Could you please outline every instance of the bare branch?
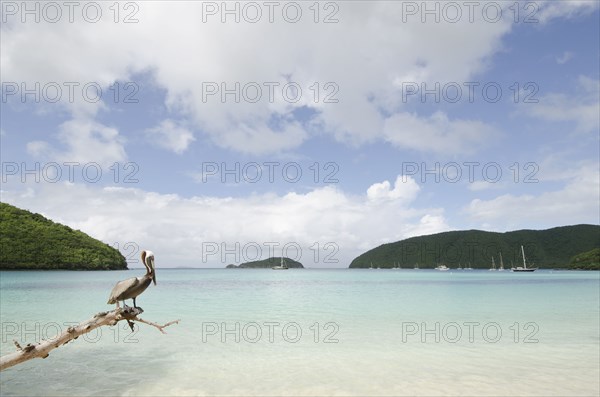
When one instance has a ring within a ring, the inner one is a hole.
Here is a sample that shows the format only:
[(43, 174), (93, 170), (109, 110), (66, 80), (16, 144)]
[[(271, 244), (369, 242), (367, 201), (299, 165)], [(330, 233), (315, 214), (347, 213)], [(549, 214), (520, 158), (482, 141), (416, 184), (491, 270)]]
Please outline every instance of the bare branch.
[(136, 321), (152, 326), (157, 328), (161, 333), (166, 334), (166, 333), (163, 329), (169, 326), (174, 324), (178, 324), (181, 320), (180, 319), (172, 321), (169, 322), (163, 325), (160, 325), (156, 323), (144, 320), (143, 319), (138, 317)]
[(90, 319), (70, 327), (52, 339), (48, 340), (44, 340), (35, 344), (28, 344), (23, 348), (15, 339), (14, 343), (17, 348), (16, 352), (10, 353), (0, 357), (0, 372), (11, 367), (34, 358), (46, 358), (52, 350), (66, 344), (82, 335), (102, 326), (111, 326), (116, 324), (120, 321), (125, 320), (133, 327), (133, 322), (140, 322), (155, 327), (165, 335), (164, 328), (170, 325), (179, 323), (180, 320), (172, 321), (162, 325), (144, 320), (138, 317), (144, 311), (140, 308), (124, 307), (126, 308), (119, 308), (109, 312), (102, 312), (95, 315)]

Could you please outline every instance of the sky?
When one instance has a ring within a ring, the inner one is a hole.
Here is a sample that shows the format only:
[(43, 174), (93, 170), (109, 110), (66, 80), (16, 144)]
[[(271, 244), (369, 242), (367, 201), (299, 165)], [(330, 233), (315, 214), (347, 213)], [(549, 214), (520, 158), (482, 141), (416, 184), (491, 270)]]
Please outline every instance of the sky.
[(1, 201), (41, 214), (120, 249), (131, 267), (141, 267), (138, 257), (142, 248), (154, 251), (158, 267), (217, 267), (283, 255), (314, 268), (347, 267), (354, 257), (381, 244), (443, 231), (473, 229), (501, 232), (520, 229), (544, 229), (564, 225), (600, 223), (600, 5), (598, 1), (451, 2), (373, 1), (221, 2), (175, 1), (71, 2), (1, 1)]

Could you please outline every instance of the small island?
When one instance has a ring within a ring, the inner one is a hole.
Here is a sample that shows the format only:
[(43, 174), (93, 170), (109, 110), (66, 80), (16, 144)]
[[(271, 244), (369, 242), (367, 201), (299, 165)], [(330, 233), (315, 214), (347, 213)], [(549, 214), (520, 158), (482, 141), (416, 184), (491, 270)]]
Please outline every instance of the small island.
[(116, 249), (78, 230), (74, 230), (67, 226), (52, 221), (39, 214), (30, 212), (5, 203), (0, 203), (0, 266), (0, 270), (127, 270), (126, 258)]
[[(269, 268), (280, 265), (281, 261), (281, 257), (272, 257), (263, 260), (247, 262), (243, 263), (238, 266), (230, 264), (225, 267), (229, 269), (234, 268), (248, 268), (252, 269)], [(304, 266), (299, 262), (286, 257), (283, 258), (285, 265), (289, 268), (304, 268)]]

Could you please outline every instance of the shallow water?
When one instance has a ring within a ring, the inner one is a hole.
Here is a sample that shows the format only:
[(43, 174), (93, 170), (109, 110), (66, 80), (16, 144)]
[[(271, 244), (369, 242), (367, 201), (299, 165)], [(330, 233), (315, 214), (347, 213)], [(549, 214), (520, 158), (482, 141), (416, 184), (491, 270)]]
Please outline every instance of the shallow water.
[[(182, 323), (166, 328), (167, 336), (144, 324), (132, 334), (125, 324), (100, 329), (52, 352), (46, 360), (35, 359), (0, 373), (0, 394), (10, 396), (121, 395), (125, 396), (180, 395), (367, 395), (597, 395), (600, 391), (600, 274), (596, 272), (540, 271), (528, 274), (480, 271), (384, 270), (222, 270), (157, 270), (157, 286), (151, 286), (137, 301), (145, 310), (142, 318), (161, 323), (180, 318)], [(14, 351), (13, 338), (22, 344), (53, 336), (55, 332), (111, 307), (104, 304), (115, 281), (141, 274), (141, 270), (122, 272), (0, 272), (1, 354)]]

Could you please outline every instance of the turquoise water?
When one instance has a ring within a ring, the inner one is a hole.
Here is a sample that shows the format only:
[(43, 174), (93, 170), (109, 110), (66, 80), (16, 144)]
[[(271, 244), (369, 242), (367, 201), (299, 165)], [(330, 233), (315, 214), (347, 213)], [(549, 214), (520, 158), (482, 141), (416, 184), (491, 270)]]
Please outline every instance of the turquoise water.
[[(600, 391), (600, 274), (596, 272), (540, 271), (528, 274), (480, 271), (386, 270), (175, 270), (157, 269), (157, 286), (151, 285), (137, 302), (145, 311), (143, 319), (163, 323), (180, 318), (182, 322), (166, 329), (166, 335), (144, 324), (132, 335), (125, 324), (105, 328), (53, 351), (46, 360), (35, 359), (0, 373), (0, 395), (13, 396), (117, 395), (121, 396), (204, 395), (237, 396), (314, 395), (359, 396), (412, 395), (528, 395), (536, 396), (597, 395)], [(111, 307), (105, 303), (115, 281), (141, 274), (141, 270), (122, 272), (0, 272), (1, 355), (14, 351), (13, 338), (25, 343), (51, 337), (58, 330)]]

